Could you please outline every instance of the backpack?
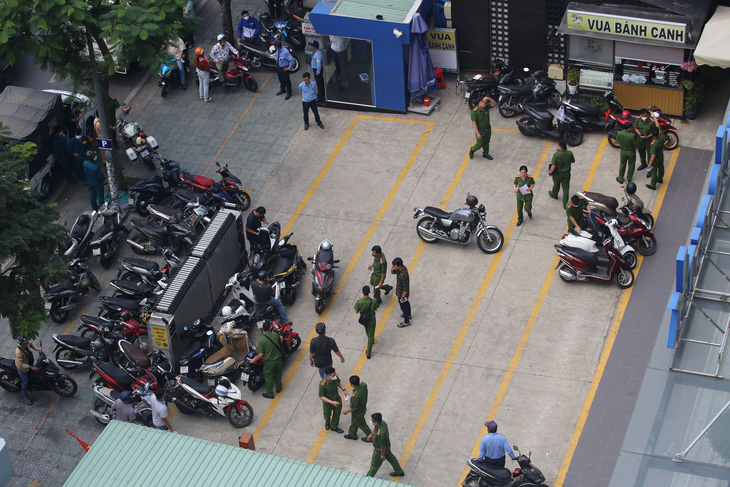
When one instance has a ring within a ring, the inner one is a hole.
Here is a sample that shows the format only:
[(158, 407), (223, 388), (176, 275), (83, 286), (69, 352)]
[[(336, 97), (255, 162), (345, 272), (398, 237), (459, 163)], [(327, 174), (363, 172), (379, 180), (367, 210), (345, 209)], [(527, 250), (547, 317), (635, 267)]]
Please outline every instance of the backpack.
[(372, 297), (370, 300), (369, 307), (365, 310), (361, 312), (359, 317), (358, 320), (359, 323), (364, 326), (368, 326), (371, 319), (372, 313), (372, 301), (373, 303)]

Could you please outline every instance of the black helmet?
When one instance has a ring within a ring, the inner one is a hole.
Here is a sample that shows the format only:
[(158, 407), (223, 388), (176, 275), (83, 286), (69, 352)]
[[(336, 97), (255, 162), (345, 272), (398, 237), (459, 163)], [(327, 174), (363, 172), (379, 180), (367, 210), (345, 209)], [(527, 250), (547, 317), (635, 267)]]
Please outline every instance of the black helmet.
[(96, 161), (97, 159), (97, 155), (96, 151), (92, 150), (87, 150), (85, 154), (86, 159), (90, 160), (91, 161)]
[(635, 183), (632, 181), (630, 181), (626, 186), (625, 188), (627, 193), (630, 194), (635, 194), (637, 188)]
[(80, 281), (80, 277), (76, 274), (72, 274), (69, 276), (69, 280), (74, 284), (76, 284)]
[(268, 280), (268, 275), (267, 271), (262, 270), (258, 272), (257, 276), (259, 280)]
[(466, 204), (470, 207), (475, 207), (478, 203), (478, 198), (474, 196), (469, 193), (468, 192), (466, 199)]
[(324, 322), (320, 322), (316, 324), (315, 329), (316, 333), (321, 334), (325, 332), (326, 330), (326, 326)]
[(17, 339), (18, 344), (21, 345), (28, 343), (28, 339), (24, 336), (18, 336)]
[(268, 12), (265, 11), (260, 14), (259, 19), (262, 22), (270, 20), (271, 16), (269, 12)]

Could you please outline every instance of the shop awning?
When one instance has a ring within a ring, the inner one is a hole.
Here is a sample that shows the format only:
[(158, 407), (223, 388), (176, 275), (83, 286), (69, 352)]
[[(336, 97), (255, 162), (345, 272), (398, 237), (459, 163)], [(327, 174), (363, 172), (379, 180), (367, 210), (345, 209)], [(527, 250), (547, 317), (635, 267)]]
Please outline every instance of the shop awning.
[(718, 6), (716, 12), (706, 24), (694, 53), (694, 57), (697, 64), (721, 67), (726, 68), (730, 67), (730, 51), (728, 48), (730, 41), (730, 7)]

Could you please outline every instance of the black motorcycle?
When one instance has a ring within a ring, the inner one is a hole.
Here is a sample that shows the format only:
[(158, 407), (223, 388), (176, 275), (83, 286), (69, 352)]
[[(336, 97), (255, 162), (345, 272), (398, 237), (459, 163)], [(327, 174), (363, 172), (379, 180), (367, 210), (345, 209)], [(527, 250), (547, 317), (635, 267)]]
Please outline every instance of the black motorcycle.
[(154, 303), (146, 299), (138, 300), (121, 297), (111, 296), (101, 296), (99, 299), (101, 306), (99, 316), (113, 320), (125, 320), (125, 312), (130, 313), (132, 318), (136, 320), (146, 320), (148, 314), (150, 313)]
[(513, 448), (517, 455), (517, 461), (520, 467), (511, 472), (507, 469), (474, 458), (468, 459), (467, 464), (470, 470), (462, 486), (467, 487), (536, 487), (544, 485), (545, 478), (541, 471), (531, 463), (530, 454), (526, 455), (520, 453), (516, 445)]
[(265, 382), (263, 375), (263, 361), (253, 364), (251, 362), (257, 355), (256, 350), (248, 353), (243, 362), (241, 368), (241, 380), (243, 385), (248, 387), (253, 392), (257, 391)]
[(565, 112), (563, 121), (558, 121), (557, 126), (553, 122), (554, 115), (546, 109), (526, 103), (520, 102), (519, 104), (522, 111), (527, 115), (516, 122), (519, 130), (523, 135), (530, 136), (546, 136), (559, 139), (564, 139), (569, 146), (576, 146), (581, 144), (583, 140), (583, 132), (569, 113)]
[(413, 219), (421, 218), (417, 224), (417, 233), (422, 240), (428, 243), (434, 243), (442, 240), (463, 245), (468, 243), (476, 236), (479, 248), (484, 252), (490, 254), (498, 252), (503, 247), (504, 239), (502, 232), (495, 226), (486, 224), (485, 220), (487, 212), (483, 204), (478, 206), (478, 198), (468, 193), (466, 200), (467, 208), (458, 209), (452, 212), (445, 211), (435, 207), (415, 208)]
[(103, 331), (101, 336), (94, 340), (84, 337), (72, 335), (64, 335), (52, 334), (53, 339), (56, 344), (54, 351), (56, 352), (56, 360), (61, 367), (68, 369), (75, 369), (86, 363), (92, 363), (96, 361), (111, 361), (115, 366), (119, 366), (122, 359), (122, 355), (116, 345), (118, 341), (125, 338), (123, 332), (119, 331)]
[(524, 111), (523, 103), (528, 103), (534, 106), (546, 106), (549, 104), (556, 108), (559, 107), (562, 100), (562, 96), (557, 89), (555, 81), (548, 77), (544, 71), (537, 71), (525, 85), (515, 85), (499, 86), (497, 90), (500, 96), (498, 104), (498, 110), (503, 117), (510, 118)]
[[(51, 361), (47, 357), (44, 353), (40, 353), (37, 361), (34, 365), (39, 369), (36, 371), (30, 371), (28, 375), (28, 391), (48, 391), (52, 390), (61, 397), (70, 397), (74, 395), (78, 388), (77, 384), (74, 379), (65, 374), (61, 374), (59, 368)], [(8, 392), (20, 392), (22, 389), (22, 384), (16, 368), (14, 359), (10, 359), (0, 358), (0, 386)]]
[(307, 260), (312, 261), (312, 268), (311, 272), (313, 276), (311, 288), (311, 292), (315, 297), (315, 311), (318, 315), (322, 313), (326, 304), (326, 298), (332, 294), (334, 289), (335, 270), (338, 266), (334, 265), (340, 261), (335, 260), (333, 254), (333, 245), (327, 240), (322, 240), (314, 257), (308, 257)]
[(138, 219), (132, 219), (130, 223), (137, 233), (127, 240), (135, 253), (142, 255), (156, 254), (160, 253), (162, 248), (171, 248), (176, 252), (187, 255), (191, 252), (194, 246), (195, 233), (192, 227), (186, 222), (178, 222), (167, 224), (160, 224)]
[[(260, 41), (256, 43), (252, 43), (244, 41), (238, 44), (238, 48), (243, 58), (251, 68), (257, 69), (262, 66), (277, 68), (277, 56), (272, 43), (277, 39), (269, 35), (266, 41)], [(300, 64), (298, 59), (293, 53), (293, 47), (286, 39), (279, 39), (286, 48), (291, 52), (294, 59), (294, 67), (290, 70), (290, 74), (299, 70)], [(265, 12), (260, 15), (259, 20), (262, 26), (262, 32), (265, 21), (270, 24), (270, 20), (266, 20), (268, 13)]]
[(114, 297), (120, 297), (136, 301), (140, 301), (144, 299), (151, 301), (155, 300), (157, 295), (161, 294), (162, 290), (159, 286), (150, 284), (146, 282), (138, 280), (113, 280), (109, 283), (115, 290), (113, 294)]
[(281, 233), (281, 228), (279, 222), (273, 222), (267, 227), (263, 227), (259, 229), (259, 233), (251, 247), (249, 253), (249, 269), (254, 272), (267, 269), (276, 257), (276, 251), (278, 247)]
[(44, 295), (45, 306), (51, 319), (55, 322), (60, 324), (66, 321), (70, 312), (83, 301), (91, 288), (97, 291), (101, 289), (99, 281), (89, 269), (82, 259), (76, 259), (72, 260), (69, 264), (69, 268), (71, 272), (66, 282), (49, 288)]
[(131, 196), (130, 203), (130, 207), (135, 209), (141, 216), (148, 216), (147, 206), (150, 204), (160, 204), (171, 196), (171, 188), (177, 187), (180, 173), (180, 166), (177, 162), (161, 158), (161, 164), (162, 176), (156, 175), (138, 182), (130, 187), (129, 190)]
[(122, 213), (120, 209), (110, 201), (106, 201), (98, 210), (98, 214), (102, 216), (104, 222), (101, 227), (95, 230), (89, 244), (92, 251), (92, 256), (99, 256), (100, 263), (105, 269), (110, 267), (123, 239), (125, 238), (129, 231), (122, 223)]
[(481, 75), (465, 82), (467, 87), (468, 101), (469, 108), (473, 110), (478, 104), (480, 100), (487, 96), (497, 99), (497, 90), (498, 86), (523, 85), (528, 81), (524, 77), (515, 70), (500, 59), (495, 59), (492, 69), (493, 73), (482, 77)]
[(180, 336), (188, 344), (180, 356), (178, 364), (180, 374), (199, 380), (202, 375), (199, 369), (204, 364), (206, 359), (222, 348), (222, 346), (214, 329), (209, 323), (203, 323), (198, 319), (189, 327), (185, 326)]
[(272, 21), (268, 13), (264, 11), (259, 18), (261, 26), (261, 30), (260, 39), (264, 44), (268, 45), (270, 40), (281, 40), (283, 44), (286, 40), (294, 49), (303, 50), (306, 48), (306, 39), (302, 31), (301, 24), (297, 22), (293, 22), (289, 20), (276, 21)]
[(619, 127), (619, 123), (616, 118), (621, 115), (624, 110), (622, 105), (618, 101), (612, 92), (606, 92), (603, 96), (609, 107), (608, 112), (604, 113), (597, 104), (584, 102), (574, 99), (566, 99), (561, 102), (560, 108), (566, 111), (575, 121), (581, 130), (585, 132), (596, 131), (605, 131), (609, 132)]
[(120, 259), (117, 278), (121, 280), (143, 281), (152, 285), (158, 285), (161, 287), (166, 287), (170, 279), (175, 275), (177, 271), (182, 265), (180, 260), (171, 249), (162, 249), (162, 256), (166, 259), (166, 264), (161, 268), (158, 263), (142, 259), (132, 258), (128, 258)]
[(87, 252), (97, 214), (95, 211), (86, 211), (79, 215), (76, 219), (69, 234), (69, 241), (67, 249), (63, 254), (71, 259), (85, 257)]

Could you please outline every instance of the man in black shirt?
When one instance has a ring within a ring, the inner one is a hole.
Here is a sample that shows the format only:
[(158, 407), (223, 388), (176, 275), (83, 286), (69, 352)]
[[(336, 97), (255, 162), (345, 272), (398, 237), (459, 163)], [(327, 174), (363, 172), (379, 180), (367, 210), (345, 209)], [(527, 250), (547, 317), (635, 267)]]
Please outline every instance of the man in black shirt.
[(254, 281), (251, 285), (252, 292), (254, 296), (254, 312), (269, 305), (274, 306), (284, 323), (288, 323), (289, 320), (284, 307), (281, 302), (274, 297), (274, 289), (268, 282), (268, 275), (266, 271), (260, 271), (257, 276), (257, 281)]
[(252, 246), (255, 245), (257, 237), (259, 233), (258, 231), (262, 224), (268, 223), (265, 217), (266, 211), (264, 207), (260, 206), (252, 211), (247, 218), (245, 232), (246, 230), (246, 236)]
[(315, 329), (318, 335), (310, 343), (310, 366), (318, 368), (320, 376), (323, 380), (326, 376), (325, 369), (332, 366), (332, 359), (331, 352), (335, 352), (336, 355), (340, 357), (342, 364), (345, 360), (334, 339), (325, 335), (326, 331), (325, 323), (320, 322), (316, 324)]

